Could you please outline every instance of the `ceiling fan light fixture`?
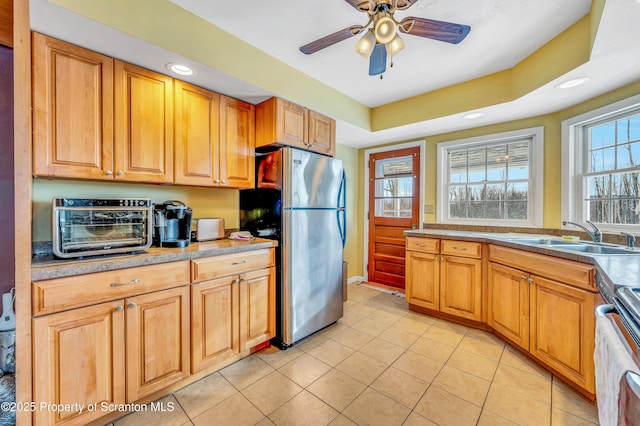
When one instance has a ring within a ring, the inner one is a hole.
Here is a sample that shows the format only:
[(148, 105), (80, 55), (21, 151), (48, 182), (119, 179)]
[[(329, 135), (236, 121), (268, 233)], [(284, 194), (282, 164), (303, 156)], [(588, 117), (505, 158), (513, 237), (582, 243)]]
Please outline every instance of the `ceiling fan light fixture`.
[(396, 35), (388, 44), (387, 42), (386, 47), (387, 53), (390, 57), (394, 56), (405, 48), (405, 43), (403, 39), (397, 34)]
[(374, 31), (377, 42), (382, 44), (386, 44), (392, 41), (396, 35), (397, 31), (397, 25), (391, 17), (387, 16), (384, 16), (376, 21), (374, 28)]
[(371, 30), (367, 30), (365, 34), (358, 42), (355, 47), (355, 50), (362, 56), (367, 59), (370, 57), (375, 46), (376, 42), (376, 38)]

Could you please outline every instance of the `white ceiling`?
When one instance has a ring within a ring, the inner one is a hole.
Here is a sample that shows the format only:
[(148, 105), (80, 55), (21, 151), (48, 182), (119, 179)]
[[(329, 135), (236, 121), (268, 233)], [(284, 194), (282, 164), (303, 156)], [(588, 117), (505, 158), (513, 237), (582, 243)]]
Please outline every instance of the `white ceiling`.
[[(255, 0), (229, 1), (171, 0), (181, 6), (310, 76), (371, 107), (427, 92), (512, 67), (588, 13), (592, 0), (420, 0), (408, 10), (397, 12), (396, 17), (417, 16), (471, 25), (471, 32), (461, 44), (453, 45), (403, 34), (408, 47), (395, 58), (395, 66), (386, 72), (383, 80), (368, 76), (368, 62), (352, 50), (359, 37), (351, 38), (307, 57), (298, 51), (299, 46), (351, 25), (366, 23), (366, 16), (342, 0)], [(554, 112), (640, 79), (640, 0), (607, 0), (590, 61), (580, 67), (515, 101), (481, 109), (485, 116), (472, 120), (461, 119), (466, 112), (377, 132), (371, 132), (338, 120), (337, 139), (339, 143), (359, 147), (424, 137), (430, 135)], [(42, 0), (31, 0), (31, 28), (167, 74), (165, 63), (182, 62), (196, 68), (196, 74), (189, 81), (225, 94), (256, 103), (272, 95), (264, 90), (142, 41)], [(590, 76), (589, 84), (572, 89), (559, 90), (554, 87), (561, 81), (580, 76)]]
[(473, 28), (467, 38), (457, 45), (409, 35), (402, 35), (407, 47), (394, 60), (394, 67), (385, 73), (383, 80), (368, 75), (368, 61), (353, 51), (359, 36), (343, 41), (311, 55), (304, 55), (299, 50), (300, 46), (339, 30), (355, 25), (365, 25), (368, 15), (357, 10), (344, 0), (280, 0), (276, 2), (260, 0), (226, 1), (170, 0), (174, 3), (282, 61), (370, 107), (374, 107), (486, 75), (512, 67), (588, 13), (592, 0), (574, 0), (568, 1), (546, 0), (419, 0), (411, 8), (395, 13), (397, 21), (409, 16), (415, 16), (469, 25)]

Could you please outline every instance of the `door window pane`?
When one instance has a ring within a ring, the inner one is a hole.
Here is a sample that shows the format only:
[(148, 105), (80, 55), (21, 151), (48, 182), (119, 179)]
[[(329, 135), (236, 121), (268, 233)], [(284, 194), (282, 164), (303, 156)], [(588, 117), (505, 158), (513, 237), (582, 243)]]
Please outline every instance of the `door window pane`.
[(413, 165), (413, 156), (406, 156), (404, 157), (380, 160), (375, 163), (375, 188), (374, 215), (378, 217), (385, 217), (408, 218), (412, 218), (412, 200), (414, 188)]

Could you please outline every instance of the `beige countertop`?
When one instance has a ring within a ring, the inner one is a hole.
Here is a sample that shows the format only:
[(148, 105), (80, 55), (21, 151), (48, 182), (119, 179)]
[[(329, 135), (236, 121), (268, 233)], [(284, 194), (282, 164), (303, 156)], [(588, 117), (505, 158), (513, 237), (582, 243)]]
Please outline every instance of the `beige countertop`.
[(169, 262), (200, 258), (269, 248), (277, 246), (277, 242), (272, 240), (254, 238), (248, 241), (224, 239), (206, 242), (192, 243), (187, 248), (165, 248), (151, 247), (144, 252), (115, 255), (96, 256), (78, 259), (59, 259), (52, 256), (37, 256), (32, 259), (32, 269), (31, 273), (32, 281), (38, 281), (75, 275), (79, 275)]

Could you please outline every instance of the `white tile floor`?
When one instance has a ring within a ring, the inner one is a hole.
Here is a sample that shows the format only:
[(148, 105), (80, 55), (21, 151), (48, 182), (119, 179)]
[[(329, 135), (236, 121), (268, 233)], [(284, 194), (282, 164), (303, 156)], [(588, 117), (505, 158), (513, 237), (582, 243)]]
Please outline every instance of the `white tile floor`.
[(345, 305), (345, 315), (338, 323), (285, 351), (268, 348), (225, 368), (162, 399), (175, 405), (174, 412), (138, 412), (119, 419), (114, 425), (329, 425), (542, 425), (598, 425), (596, 406), (513, 348), (491, 334), (409, 311), (403, 298), (352, 283), (349, 287), (349, 300)]

